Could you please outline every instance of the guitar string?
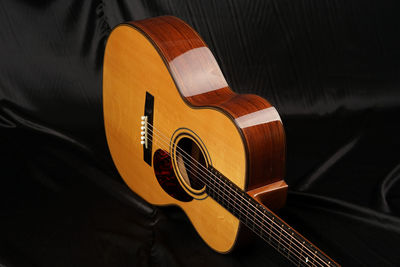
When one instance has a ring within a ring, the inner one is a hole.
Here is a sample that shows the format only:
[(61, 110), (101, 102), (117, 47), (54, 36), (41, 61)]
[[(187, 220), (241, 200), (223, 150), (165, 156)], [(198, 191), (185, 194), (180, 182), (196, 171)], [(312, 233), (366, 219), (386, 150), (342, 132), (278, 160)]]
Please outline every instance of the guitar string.
[[(260, 237), (273, 247), (279, 251), (282, 255), (286, 257), (290, 260), (291, 259), (287, 257), (293, 257), (298, 261), (294, 264), (298, 264), (304, 260), (301, 257), (302, 256), (304, 251), (303, 250), (300, 252), (300, 256), (297, 250), (295, 250), (296, 254), (294, 254), (292, 250), (287, 248), (285, 245), (280, 242), (281, 239), (285, 244), (289, 244), (281, 237), (286, 237), (287, 236), (282, 236), (280, 232), (278, 237), (278, 233), (272, 232), (272, 226), (273, 225), (269, 224), (270, 228), (270, 234), (269, 232), (270, 238), (271, 238), (278, 242), (278, 247), (277, 247), (271, 243), (271, 239), (269, 239), (269, 242), (262, 234)], [(261, 234), (249, 225), (248, 226), (248, 221), (244, 222), (243, 222), (248, 228), (252, 230), (257, 234)], [(283, 253), (285, 252), (279, 249), (279, 244), (283, 245), (284, 249), (288, 250), (287, 251), (287, 255)], [(268, 234), (268, 230), (265, 230), (257, 225), (260, 230), (265, 233)], [(290, 247), (293, 241), (293, 236), (291, 236), (290, 245)], [(321, 265), (321, 264), (313, 259), (314, 263)], [(279, 242), (272, 234), (273, 234), (278, 238), (279, 236)], [(240, 213), (240, 209), (238, 209), (234, 207), (231, 208), (238, 210)], [(219, 191), (226, 195), (226, 194), (219, 189)], [(191, 174), (195, 174), (189, 170), (188, 170)], [(219, 193), (218, 192), (214, 190), (213, 191), (217, 194)], [(251, 219), (246, 215), (245, 215), (247, 219)], [(213, 188), (209, 187), (208, 188), (212, 190), (212, 189)], [(229, 196), (227, 197), (231, 200), (232, 200)], [(264, 223), (261, 224), (265, 227)], [(156, 140), (157, 141), (158, 140), (154, 138), (154, 140)], [(292, 254), (288, 253), (292, 252)], [(294, 263), (292, 260), (290, 261)], [(305, 262), (307, 263), (307, 259)], [(259, 221), (258, 218), (257, 221)], [(200, 176), (199, 179), (200, 181)], [(254, 218), (253, 221), (254, 223)]]
[[(313, 257), (317, 256), (324, 264), (328, 264), (326, 262), (315, 253), (315, 251), (312, 251), (307, 247), (302, 244), (301, 241), (296, 238), (294, 240), (295, 241), (302, 247), (302, 251), (304, 251), (304, 249), (309, 250), (307, 251), (311, 253), (311, 255), (307, 255)], [(272, 220), (266, 216), (260, 217), (260, 215), (255, 213), (261, 220), (265, 221), (265, 217), (266, 218), (271, 221), (270, 222), (274, 224), (283, 231), (290, 236), (291, 236), (288, 232), (273, 220)], [(216, 176), (195, 159), (188, 154), (177, 146), (177, 150), (180, 149), (180, 150), (191, 158), (207, 171), (211, 174), (217, 178), (219, 178)], [(167, 141), (161, 139), (163, 138), (152, 130), (152, 132), (160, 138), (167, 146), (171, 147)], [(161, 134), (165, 135), (159, 130), (149, 123), (146, 123), (149, 125), (154, 129)], [(244, 199), (246, 202), (252, 206), (257, 209), (255, 206), (246, 199)], [(217, 181), (220, 185), (219, 181), (223, 182), (226, 186), (227, 185), (224, 181), (220, 180), (212, 179), (215, 181)], [(203, 172), (203, 174), (204, 174), (210, 178), (212, 178), (212, 177)], [(282, 236), (288, 240), (290, 240), (289, 239), (286, 235)], [(296, 247), (300, 249), (296, 244), (297, 243), (293, 243)], [(186, 160), (190, 160), (184, 156), (181, 154)], [(256, 218), (255, 219), (259, 222), (261, 221)], [(293, 240), (291, 237), (290, 242), (294, 241)], [(237, 200), (241, 201), (238, 199), (233, 195), (231, 196), (234, 196)], [(201, 171), (198, 167), (197, 169)], [(263, 224), (264, 224), (262, 221), (260, 222)]]
[[(221, 181), (223, 184), (228, 185), (222, 180), (219, 180), (217, 176), (213, 173), (211, 172), (205, 167), (185, 151), (176, 146), (178, 151), (178, 149), (179, 149), (190, 158), (194, 161), (198, 163), (202, 168), (217, 179), (212, 179), (217, 182)], [(149, 123), (148, 124), (158, 132), (164, 136), (163, 140), (165, 144), (171, 148), (171, 146), (168, 141), (169, 138), (165, 136), (162, 132)], [(286, 234), (291, 235), (287, 231), (274, 221), (264, 215), (261, 218), (259, 214), (254, 214), (257, 215), (261, 220), (265, 220), (263, 217), (267, 218), (269, 220), (277, 226), (285, 231)], [(298, 243), (300, 245), (304, 248), (307, 249), (313, 256), (316, 252), (309, 249), (309, 248), (304, 246), (300, 241), (300, 240), (295, 239)], [(257, 209), (253, 204), (246, 199), (243, 199), (254, 208)], [(318, 254), (317, 256), (323, 263), (325, 259), (320, 258)], [(207, 177), (212, 178), (203, 171), (201, 172), (207, 176)], [(160, 140), (162, 137), (155, 132), (153, 133), (160, 137)], [(189, 159), (185, 157), (186, 159), (190, 161)], [(201, 171), (201, 169), (197, 168), (198, 169)], [(240, 199), (236, 199), (239, 200), (240, 202)], [(259, 219), (258, 222), (260, 222)], [(181, 155), (184, 157), (182, 154)]]
[[(266, 242), (276, 249), (280, 253), (294, 264), (296, 265), (303, 261), (301, 257), (301, 253), (300, 252), (300, 257), (297, 250), (295, 250), (296, 254), (294, 254), (293, 251), (289, 249), (279, 241), (277, 240), (278, 236), (278, 234), (274, 232), (270, 232), (270, 236), (269, 237), (278, 242), (278, 247), (275, 246), (271, 241), (271, 239), (267, 240), (265, 236), (261, 235), (260, 237)], [(279, 249), (279, 244), (283, 245), (284, 249), (288, 251), (287, 255), (284, 251), (283, 251)], [(209, 186), (208, 187), (208, 188), (218, 195), (221, 196), (216, 190)], [(245, 222), (247, 223), (243, 222), (248, 228), (254, 230), (252, 231), (256, 231), (249, 225), (248, 226), (248, 221)], [(267, 230), (265, 230), (261, 227), (259, 227), (263, 232), (268, 234)], [(234, 207), (232, 208), (235, 209), (240, 212), (240, 211), (241, 210)], [(187, 170), (189, 172), (194, 175), (193, 171)], [(281, 240), (284, 242), (287, 244), (286, 240)], [(156, 142), (158, 140), (154, 138), (153, 138)], [(246, 217), (248, 219), (252, 219), (247, 216)], [(271, 235), (274, 234), (277, 238)], [(200, 181), (200, 179), (201, 178), (196, 175), (199, 179)], [(221, 192), (226, 194), (219, 189), (218, 189)], [(232, 200), (229, 196), (227, 197), (231, 200)], [(293, 257), (296, 261), (296, 262), (292, 259)], [(292, 252), (290, 255), (288, 252)], [(307, 262), (305, 262), (308, 266), (309, 266)], [(179, 154), (183, 156), (183, 155), (178, 152)], [(265, 226), (263, 222), (264, 228)], [(271, 224), (268, 226), (272, 226)], [(259, 234), (258, 232), (255, 233)]]
[[(302, 248), (302, 252), (305, 249), (312, 254), (307, 256), (309, 256), (315, 258), (315, 254), (319, 260), (323, 262), (325, 264), (331, 264), (330, 260), (328, 263), (318, 255), (317, 256), (315, 251), (313, 251), (304, 245), (304, 241), (302, 244), (301, 241), (296, 238), (295, 240)], [(191, 158), (207, 171), (211, 174), (217, 179), (212, 179), (220, 184), (219, 182), (221, 181), (223, 184), (228, 185), (222, 180), (218, 180), (218, 177), (207, 169), (200, 163), (199, 162), (177, 146), (177, 149), (181, 149), (180, 150)], [(263, 217), (260, 217), (260, 215), (256, 213), (255, 214), (264, 222), (266, 217), (270, 222), (274, 224), (283, 231), (290, 236), (292, 236), (285, 230), (287, 229), (282, 228), (276, 221), (272, 220), (263, 214)], [(257, 209), (253, 204), (246, 199), (242, 199), (244, 200), (254, 208)], [(151, 126), (156, 130), (165, 136), (162, 132), (153, 126), (149, 123), (147, 123)], [(164, 139), (163, 141), (165, 142), (167, 146), (171, 147)], [(213, 178), (208, 175), (202, 171), (207, 177), (211, 178)], [(235, 196), (235, 195), (231, 195), (234, 196), (237, 200), (242, 201)], [(287, 240), (289, 238), (285, 236), (284, 236)], [(295, 243), (294, 245), (298, 248), (299, 248)], [(236, 194), (238, 192), (232, 191)], [(259, 222), (261, 221), (257, 219), (258, 223)], [(238, 196), (241, 197), (240, 193)], [(161, 138), (157, 133), (154, 134), (158, 135)], [(185, 157), (188, 161), (189, 159)], [(198, 169), (201, 171), (201, 169), (197, 168)], [(181, 155), (184, 157), (182, 154)]]
[[(310, 250), (308, 247), (304, 246), (304, 240), (303, 243), (295, 237), (295, 241), (302, 247), (301, 250), (303, 255), (304, 249), (309, 250), (307, 251), (311, 253), (307, 255), (304, 256), (308, 256), (312, 257), (313, 261), (315, 261), (315, 256), (319, 257), (316, 259), (323, 262), (321, 263), (328, 264), (328, 266), (331, 262), (326, 263), (326, 260), (322, 259), (319, 255), (316, 254), (316, 250), (314, 251)], [(255, 213), (262, 221), (260, 222), (264, 225), (265, 219), (266, 218), (272, 223), (281, 229), (281, 233), (283, 229), (283, 231), (290, 236), (291, 236), (290, 240), (292, 243), (293, 239), (292, 236), (283, 228), (279, 225), (276, 221), (272, 220), (263, 214), (262, 213), (263, 217), (260, 217), (260, 215), (256, 213)], [(256, 208), (255, 212), (257, 209), (253, 204), (246, 199), (242, 199), (244, 200), (254, 208)], [(189, 156), (189, 157), (193, 159), (193, 161), (197, 162), (195, 159), (182, 150), (182, 152)], [(226, 186), (227, 185), (224, 181), (220, 180), (212, 179), (220, 184), (219, 181), (223, 182)], [(240, 202), (242, 201), (235, 196), (236, 195), (231, 194), (234, 197)], [(259, 223), (260, 221), (254, 215), (250, 215), (254, 217)], [(213, 177), (209, 176), (203, 172), (207, 177), (211, 178)], [(210, 172), (211, 174), (217, 178), (219, 178), (217, 176)], [(286, 236), (282, 236), (288, 240), (290, 239)], [(197, 165), (203, 166), (201, 167), (205, 168), (202, 164), (198, 162), (200, 164)], [(299, 246), (298, 247), (296, 243), (294, 243), (295, 246), (300, 249)], [(160, 132), (159, 130), (154, 127), (153, 128)], [(181, 154), (182, 156), (188, 160), (186, 157)], [(246, 220), (250, 218), (246, 216)], [(232, 191), (236, 194), (238, 192)], [(238, 194), (240, 198), (241, 196), (242, 195)], [(162, 141), (161, 136), (158, 135), (159, 136)], [(167, 145), (168, 147), (168, 144), (163, 140)], [(253, 218), (253, 222), (256, 222), (255, 221)], [(156, 132), (155, 135), (157, 135), (158, 134)], [(227, 195), (224, 193), (223, 191), (224, 195)], [(205, 170), (209, 171), (208, 169)], [(179, 149), (179, 147), (176, 148)], [(249, 214), (248, 211), (247, 214)]]

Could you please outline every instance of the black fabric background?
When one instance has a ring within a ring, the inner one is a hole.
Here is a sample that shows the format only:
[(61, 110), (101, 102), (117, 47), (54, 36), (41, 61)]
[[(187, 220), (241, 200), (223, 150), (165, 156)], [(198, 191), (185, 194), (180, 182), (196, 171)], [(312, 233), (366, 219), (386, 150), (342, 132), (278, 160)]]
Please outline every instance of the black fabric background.
[(174, 1), (138, 1), (134, 0), (96, 1), (5, 0), (0, 2), (0, 266), (267, 266), (289, 265), (286, 260), (260, 240), (256, 240), (246, 248), (227, 255), (219, 255), (205, 245), (182, 212), (175, 207), (163, 208), (153, 207), (140, 199), (125, 186), (114, 167), (107, 148), (102, 120), (102, 62), (105, 42), (111, 28), (124, 21), (169, 14), (182, 18), (198, 31), (214, 53), (231, 87), (237, 92), (258, 94), (268, 99), (280, 112), (287, 134), (287, 183), (291, 186), (287, 204), (279, 214), (299, 231), (344, 266), (400, 266), (400, 137), (400, 76), (399, 1), (306, 0), (302, 1), (280, 0), (240, 1), (236, 0)]

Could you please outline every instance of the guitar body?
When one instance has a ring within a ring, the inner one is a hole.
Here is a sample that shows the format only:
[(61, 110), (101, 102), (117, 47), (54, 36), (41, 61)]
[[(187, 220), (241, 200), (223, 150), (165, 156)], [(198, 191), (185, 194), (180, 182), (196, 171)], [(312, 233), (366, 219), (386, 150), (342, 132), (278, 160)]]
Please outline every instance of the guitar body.
[[(195, 31), (179, 19), (172, 17), (159, 17), (120, 25), (113, 30), (108, 40), (104, 59), (103, 94), (105, 128), (109, 147), (114, 163), (127, 185), (145, 200), (156, 205), (177, 205), (182, 208), (203, 240), (213, 249), (222, 253), (228, 252), (236, 245), (241, 223), (238, 218), (207, 194), (205, 182), (196, 177), (196, 173), (206, 173), (211, 166), (216, 169), (238, 187), (271, 209), (277, 209), (285, 203), (287, 185), (283, 182), (285, 159), (285, 137), (283, 127), (276, 110), (263, 98), (253, 95), (238, 95), (230, 89), (209, 49)], [(216, 195), (224, 193), (215, 189)], [(190, 157), (195, 163), (187, 162)], [(214, 175), (208, 174), (211, 180)]]

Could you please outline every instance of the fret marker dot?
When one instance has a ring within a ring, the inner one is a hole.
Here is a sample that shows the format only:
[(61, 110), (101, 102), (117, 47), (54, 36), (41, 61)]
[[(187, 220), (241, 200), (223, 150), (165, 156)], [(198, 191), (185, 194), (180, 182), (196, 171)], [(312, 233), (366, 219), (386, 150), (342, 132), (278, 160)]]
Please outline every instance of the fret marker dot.
[(309, 261), (307, 256), (305, 259), (306, 264), (308, 261)]

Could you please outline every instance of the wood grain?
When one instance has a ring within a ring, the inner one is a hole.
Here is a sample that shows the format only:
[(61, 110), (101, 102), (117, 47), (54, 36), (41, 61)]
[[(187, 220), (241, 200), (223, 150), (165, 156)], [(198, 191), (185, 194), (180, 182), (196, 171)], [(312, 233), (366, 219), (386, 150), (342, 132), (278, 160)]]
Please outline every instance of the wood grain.
[[(185, 65), (188, 73), (198, 72), (207, 73), (211, 70), (218, 70), (220, 69), (216, 61), (209, 60), (209, 55), (205, 52), (209, 49), (197, 32), (184, 22), (174, 17), (166, 16), (152, 19), (148, 19), (140, 21), (130, 22), (136, 27), (149, 37), (164, 57), (165, 62), (170, 68), (171, 73), (178, 85), (178, 89), (188, 91), (192, 90), (191, 83), (181, 83), (182, 72), (177, 72), (173, 63), (175, 59), (185, 54), (194, 49), (203, 48), (202, 53), (198, 53), (196, 59), (190, 58)], [(247, 178), (246, 190), (251, 190), (283, 179), (285, 174), (286, 141), (284, 129), (282, 123), (277, 121), (272, 123), (260, 125), (243, 129), (241, 132), (246, 143), (247, 161)], [(193, 93), (188, 97), (182, 97), (193, 106), (198, 107), (211, 107), (216, 108), (227, 114), (232, 118), (235, 118), (270, 107), (272, 106), (268, 101), (256, 95), (239, 95), (232, 91), (228, 86), (199, 94)], [(220, 70), (213, 79), (214, 83), (207, 79), (196, 81), (198, 83), (205, 83), (200, 87), (209, 88), (214, 84), (227, 84)]]
[[(235, 119), (272, 107), (265, 99), (254, 95), (240, 95), (233, 92), (227, 84), (217, 63), (208, 48), (198, 34), (185, 23), (175, 17), (160, 17), (131, 23), (115, 27), (108, 40), (104, 60), (103, 93), (105, 128), (109, 147), (115, 164), (121, 175), (130, 188), (150, 203), (158, 205), (178, 205), (184, 210), (200, 235), (211, 248), (223, 253), (230, 251), (236, 243), (240, 225), (239, 220), (209, 197), (201, 201), (195, 200), (187, 202), (179, 201), (166, 193), (159, 184), (154, 176), (154, 170), (148, 165), (142, 163), (142, 147), (140, 143), (140, 118), (143, 114), (144, 97), (147, 91), (154, 96), (154, 127), (162, 131), (163, 138), (154, 134), (153, 153), (159, 149), (169, 151), (168, 142), (177, 128), (188, 128), (195, 132), (201, 139), (207, 149), (212, 161), (212, 165), (243, 190), (252, 190), (282, 180), (284, 175), (285, 155), (285, 137), (282, 123), (277, 121), (241, 128), (235, 123)], [(279, 190), (280, 198), (285, 200), (286, 190)]]
[[(177, 128), (187, 128), (193, 130), (201, 138), (208, 150), (213, 165), (229, 177), (236, 184), (244, 190), (246, 173), (246, 154), (242, 137), (235, 124), (223, 113), (214, 109), (193, 109), (183, 101), (167, 68), (158, 52), (143, 34), (131, 26), (123, 25), (116, 28), (108, 39), (104, 63), (103, 94), (105, 127), (108, 144), (114, 162), (121, 175), (129, 187), (148, 202), (158, 205), (178, 205), (184, 210), (199, 234), (210, 247), (220, 252), (227, 252), (234, 246), (239, 226), (239, 220), (210, 198), (186, 202), (179, 201), (167, 194), (162, 188), (155, 177), (153, 168), (144, 163), (140, 141), (140, 118), (143, 114), (145, 92), (147, 91), (154, 96), (154, 127), (161, 131), (164, 138), (159, 135), (154, 135), (153, 152), (159, 149), (169, 151), (169, 141)], [(211, 131), (221, 128), (225, 131)], [(228, 159), (226, 155), (233, 155)]]

